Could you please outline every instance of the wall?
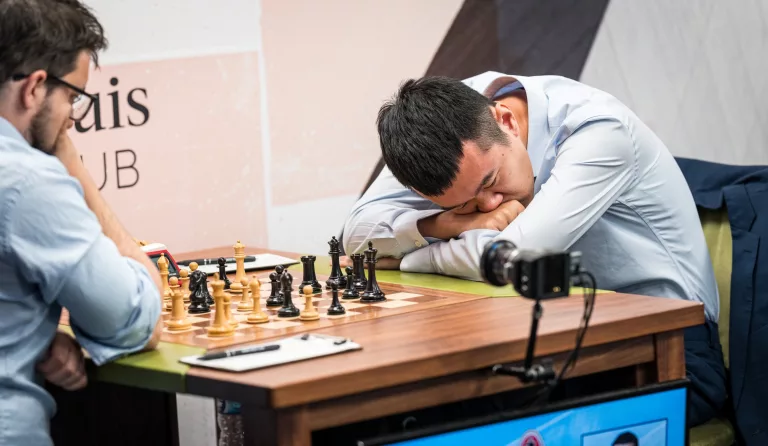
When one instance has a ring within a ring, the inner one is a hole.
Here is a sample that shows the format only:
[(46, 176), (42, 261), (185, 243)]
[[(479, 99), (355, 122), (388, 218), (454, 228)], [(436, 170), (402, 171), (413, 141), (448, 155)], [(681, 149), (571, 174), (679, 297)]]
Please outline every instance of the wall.
[(86, 165), (124, 225), (138, 238), (165, 243), (176, 252), (233, 244), (239, 239), (248, 246), (312, 253), (326, 253), (328, 239), (340, 231), (349, 208), (355, 202), (379, 155), (374, 123), (378, 108), (404, 78), (422, 76), (461, 4), (460, 0), (378, 1), (222, 0), (214, 3), (202, 0), (89, 0), (109, 35), (110, 47), (101, 57), (101, 68), (93, 72), (87, 90), (99, 95), (99, 104), (72, 134)]
[(654, 129), (675, 155), (733, 164), (768, 164), (768, 78), (764, 75), (768, 69), (768, 3), (764, 1), (742, 0), (729, 1), (699, 0), (694, 2), (659, 0), (632, 1), (611, 0), (581, 76), (582, 81), (612, 93), (629, 106)]

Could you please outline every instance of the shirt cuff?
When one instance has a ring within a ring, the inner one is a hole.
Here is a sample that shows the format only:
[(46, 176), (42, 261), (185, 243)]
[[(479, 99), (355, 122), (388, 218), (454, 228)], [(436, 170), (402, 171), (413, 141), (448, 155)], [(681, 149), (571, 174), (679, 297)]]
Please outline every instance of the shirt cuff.
[(431, 251), (429, 247), (425, 247), (425, 248), (414, 251), (404, 256), (400, 265), (400, 270), (405, 272), (422, 273), (436, 273), (432, 260)]
[(393, 226), (393, 231), (400, 247), (404, 251), (408, 252), (409, 250), (422, 248), (428, 246), (429, 242), (422, 236), (418, 229), (418, 221), (444, 211), (441, 209), (430, 209), (432, 210), (414, 211), (405, 213), (397, 218), (396, 222)]

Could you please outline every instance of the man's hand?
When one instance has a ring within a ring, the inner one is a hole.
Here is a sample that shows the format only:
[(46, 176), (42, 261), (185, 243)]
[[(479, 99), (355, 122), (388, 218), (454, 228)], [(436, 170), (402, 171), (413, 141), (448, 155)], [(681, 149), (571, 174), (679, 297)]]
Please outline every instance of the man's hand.
[(37, 365), (38, 371), (50, 382), (67, 390), (77, 390), (83, 388), (87, 383), (87, 376), (85, 370), (84, 358), (79, 346), (74, 339), (65, 333), (57, 332), (49, 348), (48, 355), (44, 360)]
[[(376, 269), (389, 270), (399, 270), (400, 268), (401, 259), (389, 257), (378, 258), (376, 265)], [(347, 266), (354, 267), (353, 263), (349, 257), (345, 256), (340, 256), (340, 264), (341, 268), (345, 268)]]
[(475, 212), (467, 214), (463, 214), (456, 210), (450, 210), (418, 221), (418, 228), (423, 237), (429, 237), (447, 240), (458, 237), (463, 232), (474, 229), (486, 229), (498, 231), (503, 231), (524, 209), (523, 205), (517, 201), (513, 200), (503, 203), (491, 212)]
[(66, 128), (59, 135), (56, 142), (53, 154), (58, 158), (67, 169), (72, 176), (79, 177), (79, 169), (83, 168), (79, 153), (70, 138)]

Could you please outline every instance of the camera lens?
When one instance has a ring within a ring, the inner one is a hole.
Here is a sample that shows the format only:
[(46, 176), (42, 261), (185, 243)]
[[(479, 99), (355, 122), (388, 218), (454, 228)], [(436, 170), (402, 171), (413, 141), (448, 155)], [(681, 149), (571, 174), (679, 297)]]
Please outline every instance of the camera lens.
[(514, 269), (514, 259), (518, 252), (515, 245), (508, 241), (500, 240), (488, 244), (482, 253), (480, 264), (481, 273), (485, 281), (496, 286), (503, 286), (510, 283), (511, 279), (514, 275), (512, 270)]

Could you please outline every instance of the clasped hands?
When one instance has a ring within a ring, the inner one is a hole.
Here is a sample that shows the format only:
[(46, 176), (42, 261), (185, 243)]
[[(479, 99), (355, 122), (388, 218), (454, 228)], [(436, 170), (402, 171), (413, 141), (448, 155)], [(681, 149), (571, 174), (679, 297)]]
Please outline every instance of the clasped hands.
[[(464, 232), (475, 229), (484, 229), (498, 231), (503, 231), (524, 210), (524, 206), (518, 201), (512, 200), (503, 203), (493, 210), (488, 212), (481, 212), (477, 211), (467, 212), (459, 208), (448, 210), (423, 219), (418, 222), (418, 229), (421, 235), (426, 238), (434, 238), (444, 240), (449, 240), (457, 237)], [(376, 269), (399, 269), (401, 260), (389, 257), (382, 257), (377, 262)], [(343, 255), (340, 259), (341, 267), (353, 266), (351, 260)]]
[(37, 364), (37, 370), (50, 382), (66, 390), (79, 390), (86, 386), (87, 382), (87, 376), (85, 368), (85, 361), (81, 348), (78, 344), (72, 337), (65, 333), (57, 332), (48, 350), (45, 358)]

